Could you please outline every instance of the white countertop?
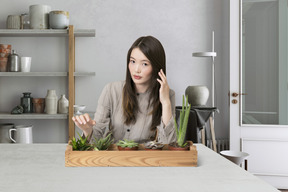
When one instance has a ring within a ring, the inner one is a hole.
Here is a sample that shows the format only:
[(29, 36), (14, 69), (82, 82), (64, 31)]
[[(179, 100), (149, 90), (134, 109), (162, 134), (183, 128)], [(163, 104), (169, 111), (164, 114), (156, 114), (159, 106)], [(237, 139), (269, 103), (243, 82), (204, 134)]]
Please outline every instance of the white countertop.
[(65, 167), (65, 154), (66, 144), (33, 144), (29, 145), (17, 144), (0, 144), (0, 192), (21, 192), (25, 191), (30, 192), (67, 192), (113, 191), (118, 192), (126, 191), (149, 192), (155, 191), (172, 192), (189, 192), (193, 191), (198, 192), (229, 192), (233, 191), (240, 192), (276, 192), (278, 190), (239, 167), (201, 144), (196, 144), (198, 152), (198, 167)]

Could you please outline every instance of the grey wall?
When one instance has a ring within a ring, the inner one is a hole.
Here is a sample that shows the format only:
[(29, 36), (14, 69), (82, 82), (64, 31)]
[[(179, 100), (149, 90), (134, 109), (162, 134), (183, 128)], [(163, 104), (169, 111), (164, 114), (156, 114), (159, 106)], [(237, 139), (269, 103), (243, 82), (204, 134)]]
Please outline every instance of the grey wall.
[[(228, 51), (229, 33), (228, 29), (229, 11), (229, 0), (148, 0), (72, 0), (68, 2), (63, 0), (46, 0), (45, 4), (52, 6), (52, 10), (65, 10), (70, 12), (70, 22), (76, 28), (91, 28), (96, 29), (96, 38), (76, 38), (76, 71), (96, 71), (96, 77), (77, 77), (76, 82), (76, 103), (87, 105), (87, 111), (95, 111), (98, 98), (105, 84), (112, 81), (124, 80), (126, 69), (126, 54), (131, 44), (139, 37), (145, 35), (152, 35), (159, 39), (165, 48), (167, 59), (167, 74), (169, 85), (176, 93), (176, 104), (181, 105), (182, 96), (188, 85), (207, 85), (211, 91), (211, 59), (192, 57), (192, 52), (211, 51), (211, 31), (215, 30), (215, 49), (217, 53), (216, 62), (216, 86), (217, 98), (216, 103), (221, 112), (216, 115), (216, 137), (228, 137), (228, 83), (229, 79), (228, 68)], [(28, 55), (33, 57), (32, 71), (56, 70), (65, 71), (65, 62), (67, 65), (67, 50), (64, 45), (68, 41), (64, 38), (45, 38), (41, 39), (29, 38), (25, 39), (17, 38), (0, 39), (1, 43), (11, 43), (21, 56)], [(35, 97), (45, 97), (48, 88), (55, 88), (59, 96), (68, 91), (64, 88), (67, 83), (65, 79), (57, 79), (60, 83), (55, 83), (55, 79), (40, 78), (36, 80), (0, 78), (0, 111), (7, 110), (16, 103), (24, 90), (29, 89)], [(59, 121), (53, 122), (45, 120), (44, 122), (32, 122), (38, 125), (34, 130), (34, 141), (39, 142), (66, 142), (68, 130), (66, 124)], [(36, 4), (44, 4), (44, 1), (28, 0), (24, 1), (18, 0), (2, 0), (0, 10), (0, 28), (5, 28), (7, 15), (24, 13), (29, 11), (29, 5)], [(10, 82), (14, 84), (9, 93), (5, 90)], [(24, 85), (22, 81), (27, 81)], [(210, 105), (210, 99), (207, 104)], [(45, 132), (45, 136), (41, 133)]]

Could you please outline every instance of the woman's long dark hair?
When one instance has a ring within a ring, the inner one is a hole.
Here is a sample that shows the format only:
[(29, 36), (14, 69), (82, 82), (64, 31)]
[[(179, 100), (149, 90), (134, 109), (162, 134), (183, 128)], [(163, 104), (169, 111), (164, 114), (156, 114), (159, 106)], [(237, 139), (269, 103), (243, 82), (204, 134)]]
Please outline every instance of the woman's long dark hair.
[(155, 130), (156, 126), (160, 124), (162, 113), (162, 106), (159, 97), (159, 93), (160, 85), (156, 78), (159, 78), (158, 72), (162, 69), (166, 75), (166, 63), (165, 52), (163, 47), (159, 40), (151, 36), (145, 36), (137, 39), (132, 45), (128, 52), (127, 57), (126, 82), (123, 89), (123, 97), (122, 106), (123, 108), (125, 121), (123, 122), (127, 125), (134, 124), (136, 121), (136, 116), (139, 109), (139, 104), (138, 106), (137, 100), (136, 89), (129, 70), (129, 65), (131, 53), (134, 48), (139, 48), (142, 52), (149, 60), (152, 66), (152, 75), (149, 84), (149, 89), (150, 93), (149, 100), (149, 105), (153, 106), (153, 110), (151, 111), (152, 119), (151, 130)]

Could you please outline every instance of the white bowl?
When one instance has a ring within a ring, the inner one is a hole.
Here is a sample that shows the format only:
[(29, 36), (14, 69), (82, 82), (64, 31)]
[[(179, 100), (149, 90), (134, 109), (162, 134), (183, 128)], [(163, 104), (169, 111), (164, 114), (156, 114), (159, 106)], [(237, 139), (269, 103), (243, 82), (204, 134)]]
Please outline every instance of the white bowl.
[(87, 107), (84, 105), (73, 105), (75, 114), (82, 114), (82, 112), (80, 111), (82, 111)]
[(227, 150), (225, 151), (221, 151), (220, 154), (229, 160), (233, 162), (238, 165), (240, 165), (247, 156), (249, 156), (249, 154), (248, 153), (237, 151), (233, 151)]

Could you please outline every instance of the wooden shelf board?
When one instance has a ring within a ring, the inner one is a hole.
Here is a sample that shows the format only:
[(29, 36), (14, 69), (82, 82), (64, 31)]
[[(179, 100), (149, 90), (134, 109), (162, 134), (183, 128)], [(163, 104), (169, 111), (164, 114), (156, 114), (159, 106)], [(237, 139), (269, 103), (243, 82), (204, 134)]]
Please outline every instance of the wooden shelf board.
[[(0, 36), (5, 37), (68, 37), (68, 30), (66, 29), (0, 29)], [(96, 33), (95, 29), (77, 29), (79, 30), (75, 30), (74, 33), (75, 37), (95, 37)]]
[(94, 76), (97, 74), (94, 72), (74, 72), (74, 76), (76, 77), (79, 76), (77, 77), (82, 76)]
[[(1, 76), (14, 77), (23, 77), (27, 76), (42, 77), (50, 76), (59, 77), (66, 77), (68, 76), (68, 72), (0, 72), (0, 78)], [(95, 76), (95, 72), (74, 72), (74, 75), (75, 77), (80, 76)]]
[(49, 114), (38, 114), (34, 113), (20, 114), (1, 113), (0, 114), (0, 119), (67, 119), (68, 115), (69, 114), (55, 114), (51, 115)]

